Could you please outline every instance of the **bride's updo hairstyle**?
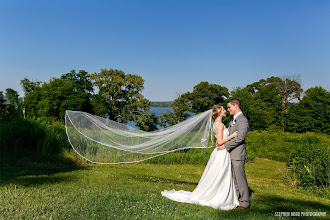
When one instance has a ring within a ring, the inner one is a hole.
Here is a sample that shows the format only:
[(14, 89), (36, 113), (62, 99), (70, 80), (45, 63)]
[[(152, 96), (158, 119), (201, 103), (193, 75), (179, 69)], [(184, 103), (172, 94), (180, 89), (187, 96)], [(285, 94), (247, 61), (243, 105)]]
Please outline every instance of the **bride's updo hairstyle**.
[(212, 119), (215, 120), (220, 114), (223, 109), (224, 108), (220, 105), (215, 105), (214, 107), (213, 105), (212, 112)]

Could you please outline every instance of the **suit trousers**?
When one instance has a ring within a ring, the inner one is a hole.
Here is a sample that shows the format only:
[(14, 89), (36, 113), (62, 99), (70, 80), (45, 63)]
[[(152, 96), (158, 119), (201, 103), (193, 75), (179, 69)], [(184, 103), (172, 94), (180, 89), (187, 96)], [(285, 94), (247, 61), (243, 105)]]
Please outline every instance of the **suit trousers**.
[(246, 176), (244, 166), (245, 168), (245, 161), (243, 160), (231, 160), (232, 166), (232, 170), (235, 187), (239, 202), (240, 206), (247, 207), (251, 206), (250, 205), (249, 196), (249, 189)]

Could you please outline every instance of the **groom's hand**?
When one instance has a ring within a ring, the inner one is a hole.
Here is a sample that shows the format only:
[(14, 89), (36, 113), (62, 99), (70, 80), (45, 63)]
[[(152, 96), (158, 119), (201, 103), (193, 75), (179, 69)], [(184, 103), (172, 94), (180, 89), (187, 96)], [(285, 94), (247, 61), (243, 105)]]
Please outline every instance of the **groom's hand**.
[(218, 151), (220, 150), (224, 150), (225, 148), (225, 146), (223, 145), (219, 145), (217, 142), (216, 147)]

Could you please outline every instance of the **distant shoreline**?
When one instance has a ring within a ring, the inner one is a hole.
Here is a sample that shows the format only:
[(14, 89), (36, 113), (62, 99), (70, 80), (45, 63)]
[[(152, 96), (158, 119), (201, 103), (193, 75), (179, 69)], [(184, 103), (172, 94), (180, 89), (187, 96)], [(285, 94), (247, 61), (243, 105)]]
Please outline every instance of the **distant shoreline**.
[(172, 107), (170, 106), (172, 102), (173, 101), (160, 101), (156, 102), (154, 101), (150, 101), (150, 107)]

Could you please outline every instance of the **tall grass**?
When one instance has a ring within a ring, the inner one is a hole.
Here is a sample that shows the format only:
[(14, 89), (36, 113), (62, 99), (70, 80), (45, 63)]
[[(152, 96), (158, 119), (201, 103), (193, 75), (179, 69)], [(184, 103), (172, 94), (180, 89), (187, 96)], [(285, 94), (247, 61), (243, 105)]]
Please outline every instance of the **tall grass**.
[(3, 158), (1, 159), (23, 156), (29, 153), (37, 153), (41, 155), (49, 155), (60, 154), (65, 149), (69, 149), (70, 147), (66, 136), (65, 127), (62, 123), (56, 122), (50, 123), (38, 118), (28, 118), (24, 119), (19, 117), (11, 120), (3, 124), (0, 124), (0, 151)]
[[(279, 131), (267, 132), (250, 131), (247, 135), (246, 142), (247, 153), (248, 161), (253, 161), (257, 157), (286, 162), (290, 161), (291, 155), (301, 146), (313, 143), (314, 148), (325, 148), (329, 147), (330, 143), (329, 135), (309, 132), (303, 134), (284, 132)], [(210, 155), (214, 148), (208, 149), (190, 149), (167, 154), (147, 161), (147, 163), (169, 164), (187, 164), (192, 163), (206, 165)]]
[[(0, 151), (3, 155), (10, 156), (18, 156), (30, 152), (35, 152), (45, 155), (62, 153), (64, 149), (71, 148), (66, 135), (65, 127), (62, 123), (56, 122), (50, 123), (42, 119), (36, 118), (16, 118), (4, 124), (0, 124)], [(329, 147), (330, 143), (329, 135), (310, 132), (302, 134), (277, 131), (265, 132), (250, 131), (247, 135), (246, 142), (248, 161), (252, 161), (257, 157), (266, 158), (274, 160), (286, 162), (290, 161), (291, 156), (294, 151), (301, 146), (312, 143), (315, 148), (320, 148)], [(206, 165), (210, 155), (214, 148), (202, 149), (196, 149), (192, 148), (167, 154), (153, 158), (144, 163), (163, 164), (197, 164)]]
[(302, 133), (293, 133), (277, 131), (265, 132), (260, 132), (252, 131), (248, 133), (246, 141), (248, 157), (252, 159), (256, 157), (261, 157), (270, 159), (280, 161), (286, 162), (290, 160), (292, 153), (299, 147), (311, 144), (316, 148), (322, 148), (329, 147), (330, 143), (330, 136), (326, 134), (321, 134), (312, 132)]

